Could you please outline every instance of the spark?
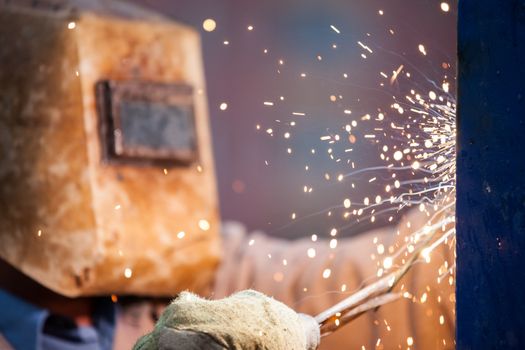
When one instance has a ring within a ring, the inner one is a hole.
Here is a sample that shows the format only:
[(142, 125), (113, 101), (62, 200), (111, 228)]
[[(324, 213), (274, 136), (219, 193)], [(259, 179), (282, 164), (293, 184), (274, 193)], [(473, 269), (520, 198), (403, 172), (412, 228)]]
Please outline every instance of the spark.
[(210, 228), (211, 227), (209, 222), (207, 220), (203, 219), (200, 219), (198, 223), (199, 228), (204, 231), (208, 231)]
[(405, 66), (401, 64), (395, 72), (394, 70), (390, 80), (390, 81), (391, 86), (396, 80), (399, 74), (400, 74), (404, 67)]
[(402, 159), (403, 157), (403, 153), (400, 151), (396, 151), (393, 156), (394, 156), (394, 159), (398, 161)]
[(373, 52), (368, 46), (364, 44), (360, 41), (356, 42), (364, 49), (370, 53), (374, 53)]
[(335, 32), (338, 34), (340, 34), (340, 30), (333, 25), (330, 25), (330, 28)]
[(279, 282), (283, 281), (284, 277), (284, 274), (281, 272), (276, 272), (273, 277), (274, 281)]
[[(324, 155), (330, 161), (348, 165), (349, 169), (339, 174), (320, 170), (323, 181), (346, 188), (349, 192), (343, 193), (344, 197), (334, 200), (333, 207), (293, 220), (299, 221), (306, 217), (322, 215), (344, 218), (345, 223), (329, 230), (330, 237), (325, 241), (331, 250), (337, 248), (339, 242), (335, 237), (340, 233), (347, 233), (354, 227), (365, 222), (394, 222), (395, 214), (411, 207), (430, 218), (428, 223), (407, 222), (406, 227), (409, 233), (402, 244), (388, 245), (375, 238), (373, 243), (376, 249), (371, 256), (377, 265), (376, 276), (382, 276), (409, 260), (411, 254), (419, 262), (438, 258), (431, 253), (439, 246), (447, 245), (452, 248), (455, 243), (455, 230), (447, 226), (454, 223), (455, 183), (455, 140), (456, 102), (450, 92), (454, 89), (452, 80), (445, 74), (434, 81), (419, 71), (415, 65), (403, 60), (402, 64), (398, 61), (375, 73), (374, 78), (392, 98), (390, 103), (361, 111), (362, 99), (342, 95), (336, 90), (324, 92), (331, 103), (330, 108), (335, 110), (343, 120), (338, 129), (323, 128), (321, 132), (315, 135), (315, 141), (323, 143), (327, 148), (306, 146), (312, 155)], [(377, 147), (379, 164), (365, 168), (359, 166), (353, 150), (361, 147), (364, 142)], [(371, 44), (372, 36), (368, 33), (369, 40), (357, 41), (363, 60), (385, 50)], [(360, 203), (349, 191), (368, 183), (371, 188), (378, 188), (381, 193), (371, 193)], [(289, 120), (279, 125), (267, 127), (267, 134), (274, 137), (274, 129), (287, 140), (291, 136), (289, 132), (281, 129), (284, 124), (292, 126)], [(439, 278), (454, 284), (454, 279), (447, 279), (454, 270), (454, 263), (439, 268)], [(426, 301), (430, 294), (417, 298), (409, 291), (404, 291), (403, 296), (410, 299)], [(425, 57), (433, 52), (422, 44), (417, 44), (418, 52)], [(317, 255), (314, 246), (306, 250), (307, 257), (314, 259)], [(325, 279), (331, 277), (331, 269), (328, 265), (321, 274)], [(451, 11), (448, 3), (441, 3), (441, 11), (446, 12)], [(450, 75), (451, 64), (438, 62)], [(319, 79), (312, 71), (311, 78), (302, 82), (312, 83)], [(294, 69), (294, 75), (306, 78), (306, 73)], [(302, 192), (309, 193), (311, 186), (301, 185)], [(292, 112), (292, 116), (306, 116), (305, 112)], [(407, 337), (407, 345), (412, 346), (414, 341), (413, 337)], [(349, 75), (340, 70), (338, 76), (347, 79)], [(326, 61), (326, 56), (316, 55), (318, 61)], [(343, 37), (339, 29), (332, 25), (331, 29)], [(357, 118), (352, 117), (352, 110), (360, 112)], [(413, 81), (414, 76), (423, 76), (423, 80)], [(317, 235), (311, 235), (312, 243), (318, 240)], [(386, 28), (387, 33), (396, 34), (392, 29)], [(346, 285), (341, 285), (341, 292), (346, 291)], [(345, 319), (337, 317), (343, 326)], [(281, 59), (277, 62), (282, 66), (285, 60)], [(378, 10), (379, 15), (384, 15), (383, 10)], [(307, 171), (311, 168), (307, 165), (303, 168)], [(338, 48), (334, 42), (332, 48)]]
[(427, 54), (425, 46), (423, 44), (419, 44), (418, 46), (418, 50), (424, 55), (426, 56)]
[(427, 300), (427, 293), (425, 293), (427, 292), (423, 293), (420, 299), (420, 301), (422, 304), (426, 302)]
[(203, 21), (202, 26), (205, 31), (210, 32), (214, 31), (216, 28), (216, 23), (214, 19), (208, 18)]

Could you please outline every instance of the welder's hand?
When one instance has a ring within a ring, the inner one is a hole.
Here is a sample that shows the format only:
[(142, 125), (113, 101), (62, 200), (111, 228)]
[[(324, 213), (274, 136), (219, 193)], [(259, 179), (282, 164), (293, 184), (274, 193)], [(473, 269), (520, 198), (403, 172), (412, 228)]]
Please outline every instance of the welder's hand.
[(254, 350), (258, 349), (275, 350), (314, 350), (318, 347), (320, 339), (319, 326), (312, 317), (302, 314), (298, 314), (283, 304), (256, 291), (248, 290), (233, 295), (225, 299), (213, 301), (202, 299), (190, 293), (183, 293), (169, 305), (159, 320), (153, 332), (139, 339), (133, 350), (216, 350), (230, 349), (235, 350)]

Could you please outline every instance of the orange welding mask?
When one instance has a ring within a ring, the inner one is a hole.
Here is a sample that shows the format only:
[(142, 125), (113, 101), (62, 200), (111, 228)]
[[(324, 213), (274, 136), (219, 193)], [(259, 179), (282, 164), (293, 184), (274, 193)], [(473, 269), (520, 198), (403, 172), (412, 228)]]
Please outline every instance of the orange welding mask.
[(118, 294), (169, 296), (186, 289), (204, 293), (210, 285), (220, 256), (218, 207), (199, 36), (196, 31), (160, 16), (121, 2), (100, 0), (34, 5), (0, 8), (0, 186), (0, 257), (33, 279), (54, 291), (67, 296)]

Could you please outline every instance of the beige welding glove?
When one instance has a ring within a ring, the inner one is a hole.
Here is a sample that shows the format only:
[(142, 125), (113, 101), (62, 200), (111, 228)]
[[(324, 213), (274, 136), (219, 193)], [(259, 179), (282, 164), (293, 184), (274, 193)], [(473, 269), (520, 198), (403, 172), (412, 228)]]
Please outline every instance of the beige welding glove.
[(220, 300), (206, 300), (190, 293), (184, 292), (168, 306), (157, 323), (154, 330), (140, 339), (135, 346), (133, 350), (204, 350), (208, 349), (255, 350), (314, 350), (319, 346), (320, 337), (318, 325), (312, 317), (302, 314), (298, 314), (282, 303), (255, 291), (246, 290)]

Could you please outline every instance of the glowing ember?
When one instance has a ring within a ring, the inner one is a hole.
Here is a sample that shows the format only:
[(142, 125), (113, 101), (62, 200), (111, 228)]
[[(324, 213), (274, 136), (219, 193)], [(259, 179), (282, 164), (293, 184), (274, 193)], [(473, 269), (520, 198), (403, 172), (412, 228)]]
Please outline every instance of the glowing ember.
[(204, 219), (200, 219), (198, 223), (199, 228), (204, 231), (208, 231), (210, 229), (210, 225), (208, 221)]
[(401, 151), (397, 151), (393, 154), (395, 155), (393, 156), (395, 160), (399, 161), (400, 160), (403, 158), (403, 153)]
[(216, 24), (215, 20), (208, 18), (203, 21), (202, 26), (205, 31), (210, 32), (214, 31), (216, 28)]
[(445, 12), (449, 12), (450, 8), (449, 4), (445, 2), (442, 2), (440, 5), (442, 11)]
[(335, 32), (338, 34), (340, 34), (340, 30), (333, 25), (331, 25), (330, 28)]
[[(455, 162), (456, 108), (454, 96), (450, 93), (455, 87), (450, 74), (454, 67), (440, 59), (436, 62), (431, 61), (438, 50), (431, 50), (430, 43), (410, 42), (411, 47), (417, 46), (418, 60), (437, 64), (436, 70), (428, 70), (431, 74), (443, 69), (441, 76), (428, 77), (422, 73), (423, 69), (403, 55), (389, 51), (377, 43), (377, 35), (368, 34), (349, 40), (358, 49), (364, 64), (372, 64), (381, 55), (395, 58), (393, 62), (385, 62), (373, 73), (364, 96), (346, 94), (340, 86), (350, 85), (355, 92), (363, 83), (354, 80), (358, 74), (346, 73), (348, 67), (343, 67), (329, 78), (337, 79), (337, 87), (328, 86), (329, 82), (308, 67), (294, 67), (294, 61), (285, 57), (273, 57), (271, 62), (277, 69), (277, 77), (283, 77), (285, 68), (290, 71), (290, 79), (304, 85), (320, 83), (323, 89), (319, 97), (327, 106), (322, 113), (332, 113), (342, 120), (337, 127), (316, 125), (309, 139), (300, 133), (301, 127), (312, 119), (320, 120), (318, 112), (311, 110), (291, 96), (285, 100), (281, 93), (267, 93), (256, 100), (260, 108), (261, 100), (267, 114), (275, 113), (274, 124), (266, 119), (255, 126), (267, 137), (283, 137), (288, 143), (282, 152), (290, 156), (305, 155), (340, 164), (337, 170), (315, 168), (319, 162), (307, 160), (299, 167), (309, 174), (315, 173), (328, 186), (339, 186), (342, 196), (334, 199), (327, 209), (314, 213), (302, 213), (298, 210), (288, 217), (295, 223), (318, 214), (339, 221), (327, 224), (330, 229), (318, 231), (319, 235), (309, 233), (312, 242), (327, 244), (330, 249), (330, 260), (335, 261), (343, 242), (335, 238), (352, 231), (354, 227), (369, 222), (395, 223), (407, 208), (413, 208), (429, 218), (427, 223), (406, 222), (407, 235), (401, 243), (391, 244), (374, 238), (375, 251), (370, 252), (378, 277), (393, 273), (413, 257), (417, 262), (438, 260), (432, 253), (436, 247), (446, 245), (452, 250), (455, 243), (454, 215), (456, 168)], [(325, 65), (337, 51), (339, 43), (328, 42), (325, 51), (314, 52), (311, 58), (317, 65)], [(377, 151), (376, 164), (364, 168), (356, 154), (371, 144)], [(453, 285), (455, 265), (452, 261), (437, 270), (437, 278)], [(402, 295), (406, 298), (423, 304), (435, 296), (429, 291), (422, 294), (403, 290)], [(389, 102), (378, 105), (375, 98), (367, 98), (378, 90), (389, 97)], [(296, 187), (305, 194), (311, 193), (313, 187), (305, 181)], [(329, 25), (335, 38), (342, 39), (345, 35), (335, 25)], [(305, 250), (308, 258), (313, 259), (318, 254), (313, 246)], [(344, 317), (330, 318), (330, 324), (344, 325)], [(401, 33), (385, 27), (385, 35), (390, 38)], [(331, 269), (328, 265), (322, 272), (322, 278), (330, 279)], [(450, 12), (450, 4), (441, 1), (441, 12)], [(354, 190), (364, 186), (371, 190), (358, 195)], [(408, 346), (414, 346), (414, 339), (409, 336), (406, 340)], [(273, 275), (276, 282), (281, 281), (281, 275)], [(438, 322), (444, 325), (445, 319), (441, 315)], [(343, 284), (339, 289), (345, 293), (347, 286)], [(301, 138), (301, 145), (291, 143)], [(380, 16), (384, 15), (383, 10), (377, 10)], [(388, 280), (392, 287), (396, 281)], [(273, 52), (265, 48), (263, 53)], [(386, 328), (390, 327), (385, 319)]]
[(427, 55), (426, 49), (424, 45), (420, 44), (419, 43), (418, 49), (423, 55)]
[(412, 337), (408, 337), (407, 340), (407, 344), (408, 346), (412, 346), (414, 343), (413, 339)]
[(392, 267), (393, 263), (393, 261), (391, 257), (388, 257), (384, 259), (383, 263), (383, 267), (386, 269), (390, 269)]

